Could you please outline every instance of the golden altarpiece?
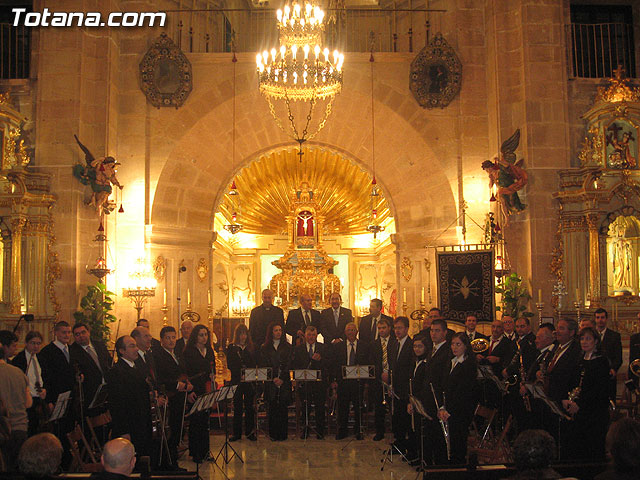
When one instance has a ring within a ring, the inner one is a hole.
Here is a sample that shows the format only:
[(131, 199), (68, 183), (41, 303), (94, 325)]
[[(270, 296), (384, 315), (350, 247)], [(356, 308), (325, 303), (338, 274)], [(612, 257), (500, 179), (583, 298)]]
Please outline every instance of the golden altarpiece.
[(599, 87), (593, 106), (582, 116), (587, 123), (585, 140), (579, 157), (581, 167), (560, 171), (560, 190), (553, 195), (559, 202), (559, 241), (551, 267), (559, 282), (565, 281), (567, 297), (560, 300), (559, 309), (564, 312), (591, 311), (599, 307), (607, 308), (614, 329), (629, 332), (635, 330), (635, 317), (640, 299), (640, 178), (638, 147), (640, 132), (640, 89), (624, 77), (624, 72), (619, 68), (605, 86)]
[(290, 203), (289, 213), (286, 217), (288, 244), (287, 250), (282, 257), (271, 263), (283, 271), (273, 276), (268, 287), (276, 294), (276, 302), (286, 310), (295, 307), (299, 302), (300, 295), (309, 294), (314, 301), (314, 305), (327, 306), (331, 293), (336, 292), (341, 293), (340, 279), (331, 271), (338, 262), (327, 255), (323, 245), (324, 217), (319, 210), (318, 205), (314, 197), (314, 191), (305, 179), (300, 185), (291, 192), (289, 197)]
[[(54, 283), (61, 273), (56, 254), (51, 250), (54, 241), (52, 211), (56, 199), (50, 192), (50, 175), (43, 173), (36, 173), (28, 166), (31, 159), (24, 142), (22, 129), (25, 119), (12, 105), (8, 94), (0, 94), (0, 125), (1, 147), (0, 199), (0, 324), (4, 329), (14, 324), (22, 314), (33, 314), (36, 321), (46, 321), (56, 316), (60, 308), (55, 296)], [(41, 328), (45, 333), (49, 328)]]

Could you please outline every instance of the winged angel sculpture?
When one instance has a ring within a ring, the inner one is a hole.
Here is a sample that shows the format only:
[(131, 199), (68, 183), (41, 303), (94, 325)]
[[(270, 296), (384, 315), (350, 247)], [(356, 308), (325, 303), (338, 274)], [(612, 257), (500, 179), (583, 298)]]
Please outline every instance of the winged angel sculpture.
[(116, 176), (116, 167), (121, 164), (111, 156), (101, 157), (96, 159), (86, 146), (81, 143), (76, 135), (73, 135), (80, 148), (85, 154), (85, 159), (86, 165), (79, 163), (73, 167), (73, 174), (82, 184), (90, 186), (92, 193), (90, 199), (84, 203), (88, 205), (94, 205), (100, 219), (103, 214), (108, 214), (113, 211), (114, 205), (109, 203), (109, 197), (112, 192), (112, 185), (117, 185), (121, 190), (123, 187), (119, 182)]
[(524, 159), (516, 160), (515, 151), (519, 145), (520, 135), (519, 128), (510, 138), (503, 142), (500, 151), (500, 156), (494, 158), (494, 161), (487, 160), (482, 163), (482, 168), (489, 174), (489, 186), (492, 193), (492, 200), (495, 200), (494, 193), (494, 184), (497, 188), (497, 194), (500, 207), (505, 220), (510, 215), (521, 211), (525, 209), (526, 205), (522, 203), (517, 192), (526, 186), (528, 180), (528, 176), (526, 172), (522, 167)]

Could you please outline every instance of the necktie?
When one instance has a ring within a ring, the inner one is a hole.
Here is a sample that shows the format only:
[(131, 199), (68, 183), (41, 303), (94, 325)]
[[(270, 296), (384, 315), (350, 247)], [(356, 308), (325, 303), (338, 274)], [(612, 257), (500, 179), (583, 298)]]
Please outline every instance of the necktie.
[(387, 345), (388, 347), (387, 339), (381, 339), (382, 347), (382, 362), (383, 370), (387, 370), (389, 369), (388, 360), (388, 356)]
[(334, 310), (334, 318), (336, 327), (338, 326), (339, 320), (339, 310)]
[(495, 342), (492, 340), (490, 343), (490, 347), (488, 351), (488, 355), (491, 355)]
[(469, 339), (469, 341), (473, 341), (474, 339), (474, 335), (473, 333), (469, 333), (468, 335)]
[(310, 325), (311, 321), (310, 323), (308, 311), (305, 311), (304, 315), (305, 319), (305, 324), (306, 326)]
[(355, 365), (355, 352), (354, 343), (350, 343), (350, 350), (349, 354), (348, 365)]
[(31, 363), (33, 367), (34, 377), (34, 381), (36, 386), (41, 386), (42, 384), (38, 368), (37, 366), (36, 357), (35, 355), (32, 355), (31, 359)]
[(547, 368), (547, 371), (551, 371), (554, 367), (559, 357), (564, 351), (568, 345), (568, 344), (563, 347), (558, 347), (549, 364)]
[(312, 358), (314, 354), (313, 347), (311, 344), (309, 347), (309, 357)]
[(435, 344), (433, 346), (431, 357), (432, 357), (436, 354), (437, 350), (437, 348)]
[(67, 362), (68, 363), (70, 362), (70, 358), (69, 354), (68, 347), (69, 346), (65, 345), (64, 346), (63, 352)]
[(377, 319), (372, 319), (372, 337), (375, 341), (377, 339), (378, 335), (377, 323), (378, 319), (376, 318)]
[(100, 363), (98, 359), (97, 354), (93, 346), (91, 344), (87, 347), (87, 351), (98, 368), (102, 373), (102, 367), (101, 369)]

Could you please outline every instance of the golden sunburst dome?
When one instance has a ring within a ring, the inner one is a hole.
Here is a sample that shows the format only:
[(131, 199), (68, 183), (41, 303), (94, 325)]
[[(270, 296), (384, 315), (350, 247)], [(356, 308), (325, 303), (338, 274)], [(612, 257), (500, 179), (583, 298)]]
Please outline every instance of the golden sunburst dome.
[[(371, 209), (370, 193), (372, 179), (370, 175), (344, 157), (330, 150), (305, 148), (302, 163), (296, 150), (280, 150), (261, 157), (240, 171), (235, 180), (240, 195), (241, 209), (238, 222), (242, 224), (244, 233), (259, 234), (286, 234), (286, 217), (289, 213), (289, 195), (305, 178), (315, 193), (315, 198), (319, 206), (319, 213), (325, 217), (325, 235), (345, 235), (366, 234), (366, 227), (370, 223)], [(387, 202), (382, 194), (377, 204), (378, 221), (382, 226), (394, 222)], [(226, 193), (219, 210), (226, 220), (230, 221), (232, 215), (231, 200)]]

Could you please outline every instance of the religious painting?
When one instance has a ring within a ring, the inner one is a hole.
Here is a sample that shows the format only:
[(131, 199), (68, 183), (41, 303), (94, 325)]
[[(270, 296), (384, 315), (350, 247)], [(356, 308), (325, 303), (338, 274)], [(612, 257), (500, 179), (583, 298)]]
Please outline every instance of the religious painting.
[(605, 130), (605, 142), (607, 167), (615, 169), (638, 169), (638, 128), (628, 121), (619, 119), (612, 122)]
[(447, 42), (439, 32), (419, 53), (411, 64), (410, 77), (410, 89), (418, 103), (424, 108), (446, 107), (458, 94), (461, 88), (462, 72), (461, 62), (453, 48)]
[(476, 251), (437, 251), (437, 266), (439, 303), (445, 317), (458, 322), (464, 322), (468, 315), (474, 315), (481, 321), (492, 321), (494, 309), (494, 250), (478, 250)]

